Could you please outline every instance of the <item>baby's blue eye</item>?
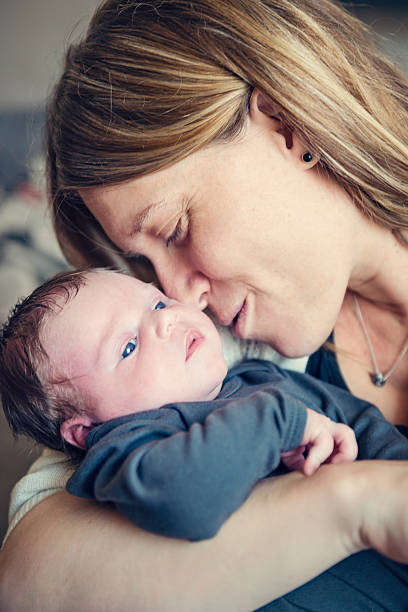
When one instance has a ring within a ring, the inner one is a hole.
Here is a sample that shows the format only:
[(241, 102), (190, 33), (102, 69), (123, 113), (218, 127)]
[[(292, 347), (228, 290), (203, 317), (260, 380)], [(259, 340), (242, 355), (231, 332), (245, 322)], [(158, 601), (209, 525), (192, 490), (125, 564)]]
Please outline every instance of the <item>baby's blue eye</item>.
[(166, 308), (166, 304), (162, 301), (159, 301), (155, 304), (154, 309), (155, 310), (159, 310), (165, 308)]
[(130, 340), (129, 340), (121, 356), (121, 359), (124, 359), (134, 351), (137, 345), (137, 342), (135, 338), (134, 338)]

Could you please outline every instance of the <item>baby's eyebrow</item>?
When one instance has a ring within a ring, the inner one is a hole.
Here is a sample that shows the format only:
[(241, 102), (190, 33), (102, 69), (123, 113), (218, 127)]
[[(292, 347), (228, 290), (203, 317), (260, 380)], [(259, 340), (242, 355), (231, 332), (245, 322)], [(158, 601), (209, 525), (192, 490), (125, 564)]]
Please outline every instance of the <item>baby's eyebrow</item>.
[(112, 341), (114, 337), (114, 331), (112, 331), (116, 329), (115, 323), (117, 323), (115, 315), (106, 319), (103, 328), (99, 332), (97, 342), (95, 346), (94, 357), (95, 363), (101, 359), (101, 356), (105, 354), (105, 348), (107, 343)]

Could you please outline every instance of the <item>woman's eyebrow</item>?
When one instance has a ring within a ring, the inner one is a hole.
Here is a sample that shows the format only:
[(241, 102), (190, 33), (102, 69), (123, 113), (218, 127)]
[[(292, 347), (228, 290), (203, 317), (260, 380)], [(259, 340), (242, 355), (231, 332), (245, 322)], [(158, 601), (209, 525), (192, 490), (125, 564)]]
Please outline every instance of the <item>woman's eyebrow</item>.
[(131, 239), (135, 234), (140, 233), (143, 229), (145, 225), (151, 217), (153, 212), (160, 208), (165, 206), (166, 202), (162, 199), (161, 201), (152, 203), (147, 206), (144, 210), (137, 214), (135, 216), (132, 220), (131, 231), (130, 229), (129, 236)]

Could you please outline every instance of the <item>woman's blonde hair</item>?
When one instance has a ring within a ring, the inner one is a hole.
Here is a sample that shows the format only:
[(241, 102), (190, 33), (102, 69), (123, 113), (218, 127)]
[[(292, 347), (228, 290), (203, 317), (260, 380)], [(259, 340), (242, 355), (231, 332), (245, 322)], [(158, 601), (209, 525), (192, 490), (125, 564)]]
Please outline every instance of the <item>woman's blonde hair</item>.
[(339, 6), (327, 0), (111, 0), (106, 0), (95, 13), (84, 41), (70, 47), (66, 55), (65, 68), (48, 107), (47, 126), (49, 191), (57, 234), (67, 258), (76, 265), (108, 265), (115, 250), (81, 200), (78, 190), (93, 186), (116, 183), (147, 174), (170, 165), (214, 141), (233, 138), (243, 127), (252, 90), (257, 87), (270, 97), (279, 109), (281, 117), (288, 127), (297, 131), (320, 160), (319, 165), (342, 185), (362, 211), (384, 226), (396, 230), (408, 227), (408, 78), (377, 50), (366, 27)]

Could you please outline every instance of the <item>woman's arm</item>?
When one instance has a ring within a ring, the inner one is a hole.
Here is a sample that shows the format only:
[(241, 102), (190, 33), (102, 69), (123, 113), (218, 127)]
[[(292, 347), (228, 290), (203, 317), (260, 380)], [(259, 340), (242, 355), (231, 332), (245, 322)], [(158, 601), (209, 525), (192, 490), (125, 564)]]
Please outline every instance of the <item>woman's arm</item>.
[(313, 477), (306, 478), (298, 472), (259, 483), (242, 507), (228, 519), (214, 539), (196, 543), (168, 539), (141, 531), (109, 508), (74, 498), (65, 493), (52, 496), (28, 513), (9, 537), (0, 558), (0, 601), (3, 612), (67, 612), (78, 611), (143, 612), (197, 612), (221, 609), (226, 612), (248, 612), (291, 590), (352, 553), (375, 544), (380, 551), (402, 561), (408, 562), (408, 520), (405, 501), (408, 490), (408, 465), (404, 462), (378, 462), (372, 461), (322, 467)]

